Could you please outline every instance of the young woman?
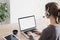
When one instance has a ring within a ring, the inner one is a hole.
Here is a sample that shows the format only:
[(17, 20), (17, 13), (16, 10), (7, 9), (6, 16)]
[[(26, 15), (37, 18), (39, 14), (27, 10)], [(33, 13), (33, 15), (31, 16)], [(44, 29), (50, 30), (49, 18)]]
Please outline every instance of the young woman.
[[(60, 30), (59, 32), (60, 27), (59, 23), (60, 19), (60, 14), (59, 16), (60, 12), (59, 13), (60, 10), (58, 8), (58, 4), (54, 2), (49, 2), (51, 3), (47, 3), (45, 6), (45, 14), (48, 19), (50, 19), (50, 23), (51, 23), (47, 28), (43, 30), (41, 35), (40, 36), (39, 40), (60, 40)], [(32, 32), (28, 32), (28, 34), (30, 38), (28, 39), (33, 40), (34, 40), (33, 35), (32, 37)], [(35, 33), (39, 34), (41, 32), (39, 32), (35, 30)]]

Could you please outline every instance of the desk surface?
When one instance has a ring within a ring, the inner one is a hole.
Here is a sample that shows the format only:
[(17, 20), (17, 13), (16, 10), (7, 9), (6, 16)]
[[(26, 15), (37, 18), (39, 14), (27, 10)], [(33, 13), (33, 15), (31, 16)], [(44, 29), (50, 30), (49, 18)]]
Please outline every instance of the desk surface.
[[(5, 25), (0, 25), (0, 40), (3, 40), (3, 36), (4, 38), (5, 36), (10, 34), (11, 32), (12, 34), (12, 30), (17, 29), (20, 33), (19, 26), (18, 24), (7, 24)], [(22, 34), (18, 33), (18, 37), (22, 40), (30, 40), (26, 38), (22, 35)], [(35, 37), (35, 40), (38, 40), (39, 38), (40, 37)], [(40, 29), (40, 28), (39, 27), (39, 29)]]

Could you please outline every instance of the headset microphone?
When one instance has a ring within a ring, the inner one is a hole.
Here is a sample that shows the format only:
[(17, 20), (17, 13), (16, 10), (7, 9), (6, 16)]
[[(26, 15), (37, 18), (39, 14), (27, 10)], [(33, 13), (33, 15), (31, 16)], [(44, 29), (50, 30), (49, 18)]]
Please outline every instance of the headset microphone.
[(45, 16), (42, 17), (45, 18)]

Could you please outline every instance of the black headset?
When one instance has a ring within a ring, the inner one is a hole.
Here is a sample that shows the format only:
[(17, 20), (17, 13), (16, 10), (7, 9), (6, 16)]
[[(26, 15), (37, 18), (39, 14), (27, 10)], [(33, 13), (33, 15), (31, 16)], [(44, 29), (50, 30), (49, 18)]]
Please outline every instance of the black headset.
[(48, 10), (47, 16), (51, 16), (51, 14), (49, 12), (50, 8), (48, 6), (47, 12)]
[[(47, 11), (48, 11), (47, 15), (48, 17), (52, 15), (49, 13), (50, 8), (48, 7)], [(45, 16), (42, 17), (45, 18)]]
[[(49, 12), (50, 8), (48, 6), (47, 12), (48, 10), (47, 16), (51, 16), (51, 14)], [(45, 16), (42, 17), (45, 18)]]

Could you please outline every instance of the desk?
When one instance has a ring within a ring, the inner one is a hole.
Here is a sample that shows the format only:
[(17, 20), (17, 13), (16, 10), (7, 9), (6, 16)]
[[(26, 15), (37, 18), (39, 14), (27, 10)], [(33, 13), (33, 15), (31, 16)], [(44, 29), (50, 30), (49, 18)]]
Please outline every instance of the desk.
[[(0, 40), (3, 40), (3, 36), (4, 38), (5, 36), (10, 34), (11, 32), (12, 34), (12, 30), (16, 29), (20, 32), (19, 25), (17, 24), (7, 24), (5, 25), (0, 25)], [(26, 38), (20, 33), (18, 33), (18, 37), (22, 40), (30, 40)], [(40, 37), (36, 37), (35, 40), (38, 40), (39, 38)]]

